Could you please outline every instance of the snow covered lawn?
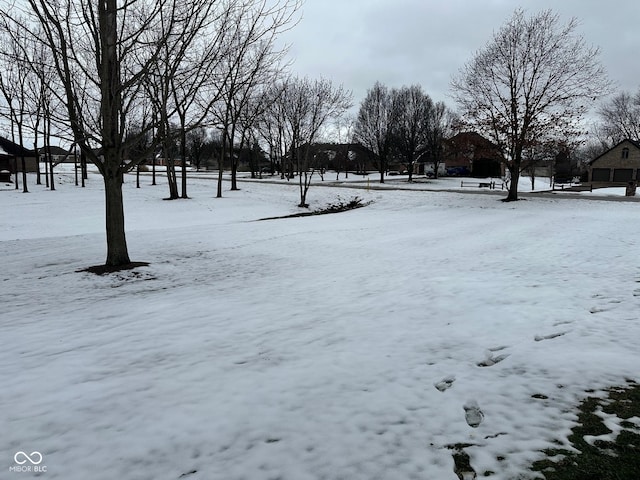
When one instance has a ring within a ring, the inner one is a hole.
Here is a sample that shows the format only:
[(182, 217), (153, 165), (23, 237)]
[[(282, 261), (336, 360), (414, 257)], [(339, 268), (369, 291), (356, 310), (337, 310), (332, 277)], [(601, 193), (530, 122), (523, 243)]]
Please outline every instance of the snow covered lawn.
[[(104, 261), (103, 203), (99, 177), (92, 176), (86, 189), (75, 187), (64, 174), (55, 193), (31, 184), (28, 195), (0, 185), (0, 325), (3, 345), (0, 351), (0, 478), (86, 479), (287, 480), (455, 479), (452, 445), (463, 444), (477, 475), (496, 479), (535, 478), (528, 468), (544, 448), (563, 446), (576, 418), (575, 406), (585, 391), (640, 380), (640, 268), (638, 254), (640, 204), (545, 197), (504, 204), (494, 195), (404, 191), (371, 191), (313, 187), (308, 194), (312, 209), (358, 195), (372, 205), (340, 214), (265, 221), (253, 220), (296, 213), (297, 187), (250, 182), (216, 200), (214, 181), (200, 178), (190, 185), (191, 200), (165, 202), (166, 186), (150, 187), (146, 176), (139, 191), (131, 179), (124, 186), (131, 260), (151, 262), (149, 267), (103, 276), (76, 271)], [(33, 464), (16, 452), (40, 452), (46, 473), (16, 472), (18, 461)]]

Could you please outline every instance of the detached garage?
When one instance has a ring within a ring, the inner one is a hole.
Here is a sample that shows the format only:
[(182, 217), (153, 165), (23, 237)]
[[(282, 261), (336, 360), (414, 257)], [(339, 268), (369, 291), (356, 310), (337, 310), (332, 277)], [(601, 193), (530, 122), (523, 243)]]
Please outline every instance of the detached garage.
[(626, 139), (598, 157), (590, 162), (589, 171), (589, 181), (593, 183), (624, 184), (634, 181), (640, 181), (640, 142)]

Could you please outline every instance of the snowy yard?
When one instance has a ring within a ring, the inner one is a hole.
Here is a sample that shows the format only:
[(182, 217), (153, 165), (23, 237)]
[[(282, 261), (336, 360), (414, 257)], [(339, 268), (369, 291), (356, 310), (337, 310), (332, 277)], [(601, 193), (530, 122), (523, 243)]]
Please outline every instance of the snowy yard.
[[(312, 187), (308, 195), (312, 208), (358, 195), (373, 204), (341, 214), (263, 221), (253, 220), (297, 213), (297, 188), (252, 181), (216, 200), (214, 181), (201, 178), (190, 183), (191, 200), (165, 202), (166, 186), (150, 187), (146, 176), (140, 190), (130, 178), (124, 186), (131, 260), (151, 262), (149, 267), (103, 276), (76, 271), (104, 261), (103, 203), (100, 178), (93, 174), (86, 189), (73, 186), (71, 176), (64, 175), (55, 193), (31, 184), (27, 195), (0, 184), (0, 323), (3, 347), (0, 351), (0, 478), (60, 480), (242, 480), (456, 480), (451, 446), (462, 443), (478, 476), (504, 480), (536, 478), (528, 469), (546, 447), (563, 445), (576, 419), (576, 405), (586, 392), (640, 379), (640, 267), (638, 259), (640, 204), (543, 196), (505, 205), (495, 195)], [(16, 472), (16, 452), (40, 452), (46, 473)]]

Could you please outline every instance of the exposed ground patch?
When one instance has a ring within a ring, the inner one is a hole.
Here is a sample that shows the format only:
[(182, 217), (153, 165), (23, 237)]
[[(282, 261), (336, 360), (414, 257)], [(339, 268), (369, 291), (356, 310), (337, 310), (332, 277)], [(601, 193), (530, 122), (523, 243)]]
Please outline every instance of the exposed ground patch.
[(578, 426), (573, 429), (569, 440), (580, 454), (561, 449), (549, 449), (544, 451), (548, 458), (534, 463), (531, 470), (539, 472), (548, 480), (631, 480), (640, 478), (640, 384), (628, 380), (627, 384), (621, 387), (608, 389), (606, 398), (587, 397), (579, 406)]
[(476, 478), (476, 473), (470, 463), (470, 459), (468, 455), (464, 450), (466, 448), (474, 445), (472, 444), (459, 443), (446, 446), (452, 450), (452, 455), (454, 462), (454, 471), (460, 480), (472, 479)]
[(368, 206), (372, 202), (364, 202), (360, 197), (355, 197), (348, 201), (340, 201), (330, 204), (323, 208), (311, 211), (306, 211), (284, 216), (262, 218), (257, 221), (273, 220), (280, 219), (302, 217), (338, 213)]

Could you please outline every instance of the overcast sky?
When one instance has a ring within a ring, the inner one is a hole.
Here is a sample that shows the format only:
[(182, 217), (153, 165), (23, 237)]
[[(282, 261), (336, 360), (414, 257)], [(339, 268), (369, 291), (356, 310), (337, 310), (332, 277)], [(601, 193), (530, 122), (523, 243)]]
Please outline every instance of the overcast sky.
[(291, 44), (290, 57), (295, 60), (291, 68), (296, 74), (313, 78), (323, 76), (353, 91), (356, 107), (376, 80), (393, 87), (418, 83), (435, 100), (442, 100), (454, 108), (452, 100), (447, 97), (451, 77), (483, 46), (519, 6), (532, 13), (549, 8), (560, 14), (563, 23), (575, 16), (581, 22), (578, 32), (590, 43), (601, 48), (601, 60), (618, 89), (636, 91), (640, 85), (640, 0), (364, 0), (306, 0), (302, 12), (303, 18), (297, 26), (282, 37)]

